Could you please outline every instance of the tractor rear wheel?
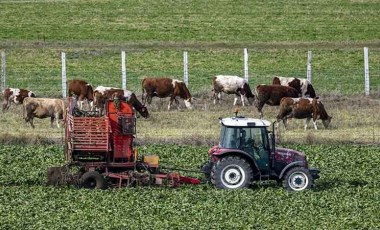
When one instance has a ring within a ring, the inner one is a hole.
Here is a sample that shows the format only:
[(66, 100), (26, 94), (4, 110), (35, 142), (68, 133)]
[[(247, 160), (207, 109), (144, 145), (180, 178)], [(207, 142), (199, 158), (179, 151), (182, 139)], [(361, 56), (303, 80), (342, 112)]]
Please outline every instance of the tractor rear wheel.
[(84, 173), (80, 179), (80, 186), (84, 188), (91, 189), (106, 189), (107, 187), (107, 182), (103, 175), (96, 171), (90, 171), (85, 173)]
[(302, 167), (295, 167), (286, 172), (286, 173), (283, 180), (283, 187), (290, 191), (301, 191), (306, 189), (310, 189), (312, 187), (313, 181), (312, 177), (308, 169), (306, 169)]
[(252, 169), (249, 163), (245, 160), (239, 157), (233, 156), (225, 157), (220, 160), (213, 166), (211, 174), (211, 181), (217, 188), (226, 189), (232, 189), (245, 188), (249, 186), (252, 179)]

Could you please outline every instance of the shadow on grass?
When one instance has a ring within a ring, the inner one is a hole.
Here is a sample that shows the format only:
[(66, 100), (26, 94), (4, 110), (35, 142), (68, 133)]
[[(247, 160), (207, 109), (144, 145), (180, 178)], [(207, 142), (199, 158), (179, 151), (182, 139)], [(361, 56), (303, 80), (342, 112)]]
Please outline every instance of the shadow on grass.
[[(335, 188), (344, 187), (348, 188), (351, 187), (356, 187), (354, 188), (369, 186), (374, 186), (372, 185), (366, 181), (362, 180), (355, 180), (339, 179), (337, 180), (316, 180), (313, 187), (312, 186), (312, 191), (318, 192), (331, 190)], [(281, 182), (277, 182), (273, 180), (271, 181), (265, 181), (257, 182), (253, 183), (250, 187), (251, 189), (268, 188), (281, 188), (283, 187), (282, 180)]]
[(327, 180), (316, 181), (316, 183), (314, 187), (313, 188), (314, 191), (324, 191), (333, 189), (339, 187), (364, 187), (369, 185), (371, 184), (366, 181), (358, 179), (353, 180), (343, 179), (338, 179), (336, 180), (331, 180), (325, 181)]

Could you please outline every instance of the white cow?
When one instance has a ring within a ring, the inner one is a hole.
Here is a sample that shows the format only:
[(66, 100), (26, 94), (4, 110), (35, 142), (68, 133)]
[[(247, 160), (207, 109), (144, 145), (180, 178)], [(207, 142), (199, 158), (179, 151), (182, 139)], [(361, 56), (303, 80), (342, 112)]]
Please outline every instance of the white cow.
[(232, 105), (236, 105), (238, 99), (240, 96), (242, 103), (242, 105), (245, 106), (244, 99), (243, 95), (244, 96), (246, 96), (248, 101), (251, 106), (254, 100), (254, 96), (248, 84), (244, 79), (237, 76), (222, 75), (218, 75), (213, 78), (213, 87), (214, 95), (213, 93), (214, 104), (221, 99), (221, 93), (223, 92), (227, 94), (235, 94), (234, 104)]

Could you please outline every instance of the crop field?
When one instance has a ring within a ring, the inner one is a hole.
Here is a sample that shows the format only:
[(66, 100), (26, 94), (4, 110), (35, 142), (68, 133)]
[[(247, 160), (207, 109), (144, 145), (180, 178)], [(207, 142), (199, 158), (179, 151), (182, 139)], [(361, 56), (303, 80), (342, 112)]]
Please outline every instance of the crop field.
[[(296, 1), (224, 1), (217, 4), (213, 1), (162, 1), (38, 0), (24, 1), (2, 0), (0, 4), (0, 51), (6, 54), (6, 86), (30, 89), (40, 97), (61, 98), (61, 51), (66, 53), (67, 79), (83, 79), (94, 85), (121, 87), (121, 51), (126, 50), (127, 88), (141, 97), (141, 81), (145, 76), (157, 77), (164, 76), (183, 79), (183, 52), (188, 50), (189, 89), (195, 99), (195, 110), (186, 110), (182, 102), (179, 110), (166, 111), (168, 99), (155, 99), (148, 107), (151, 116), (147, 119), (138, 118), (135, 144), (141, 154), (158, 153), (162, 165), (196, 170), (207, 158), (207, 149), (218, 142), (219, 117), (233, 116), (233, 95), (224, 96), (221, 104), (213, 105), (211, 98), (211, 78), (217, 74), (243, 75), (243, 48), (249, 48), (249, 82), (252, 89), (259, 84), (270, 84), (273, 76), (306, 77), (307, 52), (312, 51), (312, 83), (327, 111), (333, 118), (330, 128), (324, 129), (320, 121), (316, 131), (311, 126), (305, 132), (302, 120), (292, 120), (287, 131), (281, 123), (277, 131), (277, 143), (282, 146), (304, 151), (311, 166), (321, 169), (321, 177), (309, 192), (289, 193), (275, 182), (263, 181), (253, 184), (251, 188), (237, 191), (218, 190), (207, 184), (171, 188), (150, 186), (106, 190), (102, 191), (79, 189), (73, 186), (51, 187), (46, 185), (47, 167), (63, 165), (63, 128), (50, 128), (50, 119), (35, 119), (35, 129), (24, 123), (21, 106), (12, 106), (8, 112), (0, 112), (0, 229), (272, 229), (380, 229), (380, 201), (380, 112), (380, 4), (378, 0)], [(370, 96), (364, 97), (364, 64), (363, 47), (369, 47)], [(264, 106), (264, 118), (273, 122), (278, 111), (277, 107)], [(241, 115), (257, 117), (258, 113), (252, 106), (244, 107), (239, 106)], [(199, 173), (182, 173), (202, 178)]]
[[(287, 229), (377, 229), (380, 225), (379, 215), (380, 205), (380, 177), (378, 171), (380, 152), (378, 147), (334, 145), (290, 145), (286, 147), (295, 148), (306, 152), (311, 165), (322, 169), (321, 179), (317, 180), (313, 190), (300, 193), (289, 193), (274, 182), (262, 182), (254, 184), (252, 188), (236, 191), (217, 190), (206, 184), (180, 187), (176, 189), (170, 188), (147, 187), (114, 189), (99, 191), (86, 190), (69, 187), (46, 187), (46, 167), (63, 164), (62, 146), (26, 146), (2, 145), (0, 149), (0, 207), (2, 229), (55, 229), (59, 228), (142, 229), (232, 229), (272, 229), (276, 228)], [(139, 153), (155, 153), (159, 155), (163, 165), (196, 168), (207, 159), (207, 147), (200, 147), (180, 145), (147, 145), (139, 147)]]

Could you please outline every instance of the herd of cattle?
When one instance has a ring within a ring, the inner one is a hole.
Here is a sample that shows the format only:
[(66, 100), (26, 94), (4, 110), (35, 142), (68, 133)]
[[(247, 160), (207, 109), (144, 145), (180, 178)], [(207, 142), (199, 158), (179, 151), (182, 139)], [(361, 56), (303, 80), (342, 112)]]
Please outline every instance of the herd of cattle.
[[(312, 85), (305, 79), (278, 77), (274, 77), (271, 85), (258, 85), (255, 89), (255, 95), (251, 90), (250, 86), (244, 79), (237, 76), (218, 75), (212, 78), (213, 90), (213, 98), (214, 104), (220, 101), (222, 93), (231, 94), (235, 94), (234, 106), (240, 97), (243, 106), (245, 106), (245, 96), (250, 105), (254, 105), (258, 110), (262, 119), (263, 115), (262, 110), (265, 104), (272, 106), (279, 106), (277, 120), (282, 122), (287, 129), (287, 118), (306, 119), (305, 129), (312, 118), (313, 120), (314, 128), (317, 129), (316, 120), (321, 119), (326, 129), (331, 121), (332, 117), (328, 115), (322, 103), (317, 96)], [(146, 103), (151, 104), (152, 98), (157, 97), (161, 98), (170, 97), (168, 108), (169, 111), (174, 100), (179, 108), (179, 102), (177, 98), (183, 99), (186, 107), (189, 109), (193, 109), (193, 99), (185, 83), (176, 79), (166, 78), (145, 78), (142, 82), (142, 104), (138, 99), (136, 95), (131, 91), (113, 87), (109, 87), (99, 86), (94, 89), (90, 84), (82, 80), (69, 80), (68, 85), (69, 95), (73, 97), (77, 100), (77, 105), (80, 110), (85, 110), (98, 111), (100, 115), (104, 114), (105, 102), (109, 99), (116, 99), (127, 101), (145, 118), (149, 117), (149, 113), (145, 105)], [(19, 104), (23, 104), (23, 117), (34, 129), (33, 118), (50, 118), (52, 127), (55, 120), (59, 128), (59, 120), (62, 119), (65, 113), (65, 101), (61, 99), (43, 98), (37, 98), (33, 92), (25, 89), (8, 88), (3, 91), (3, 112), (9, 109), (11, 103)]]

